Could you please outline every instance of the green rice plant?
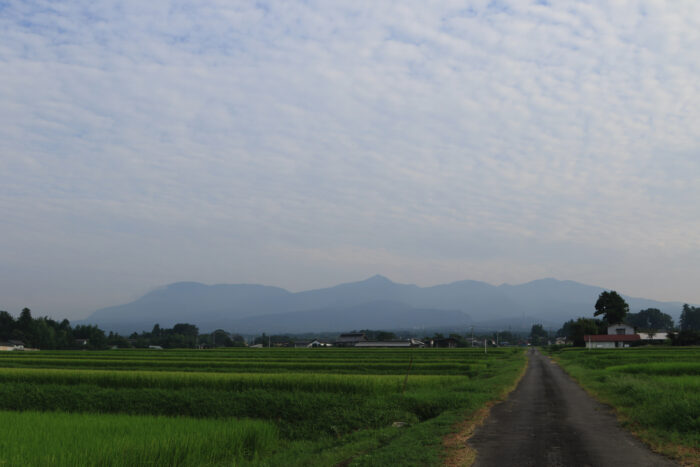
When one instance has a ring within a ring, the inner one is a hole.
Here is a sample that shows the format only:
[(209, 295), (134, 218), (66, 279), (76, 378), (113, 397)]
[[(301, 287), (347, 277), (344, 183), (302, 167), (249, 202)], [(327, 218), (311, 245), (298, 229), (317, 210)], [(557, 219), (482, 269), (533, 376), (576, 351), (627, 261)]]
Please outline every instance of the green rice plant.
[[(492, 399), (517, 376), (525, 361), (522, 349), (492, 349), (488, 354), (472, 349), (427, 349), (413, 350), (363, 349), (228, 349), (212, 351), (181, 350), (165, 351), (47, 352), (0, 355), (0, 409), (19, 411), (42, 411), (43, 423), (65, 412), (92, 417), (155, 417), (165, 425), (179, 419), (203, 423), (253, 419), (274, 427), (276, 439), (271, 450), (256, 450), (253, 456), (245, 454), (232, 460), (213, 460), (204, 455), (195, 463), (196, 454), (177, 454), (181, 444), (188, 453), (187, 440), (182, 436), (178, 445), (167, 445), (154, 463), (209, 465), (233, 464), (286, 465), (333, 465), (350, 457), (359, 462), (358, 453), (365, 452), (383, 459), (411, 457), (430, 464), (439, 458), (440, 440), (452, 423)], [(63, 448), (72, 452), (81, 447), (68, 441)], [(394, 421), (408, 423), (408, 428), (391, 428)], [(67, 466), (76, 456), (66, 460), (48, 459)], [(97, 429), (95, 445), (101, 444)], [(407, 375), (409, 358), (414, 362)], [(88, 439), (92, 436), (87, 428), (84, 433)]]
[(199, 420), (145, 416), (105, 415), (23, 412), (0, 412), (0, 421), (4, 427), (11, 427), (0, 439), (0, 465), (44, 465), (72, 467), (77, 466), (123, 466), (148, 465), (157, 466), (232, 465), (238, 463), (253, 462), (270, 453), (279, 445), (276, 426), (266, 422), (253, 420)]

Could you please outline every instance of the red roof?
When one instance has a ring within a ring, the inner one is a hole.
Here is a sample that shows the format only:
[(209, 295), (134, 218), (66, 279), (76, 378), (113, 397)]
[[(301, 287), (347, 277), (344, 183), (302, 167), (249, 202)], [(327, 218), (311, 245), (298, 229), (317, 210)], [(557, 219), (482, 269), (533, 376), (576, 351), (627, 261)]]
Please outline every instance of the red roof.
[(585, 342), (626, 342), (637, 341), (641, 339), (638, 334), (634, 334), (618, 335), (613, 334), (611, 335), (585, 335), (584, 338)]

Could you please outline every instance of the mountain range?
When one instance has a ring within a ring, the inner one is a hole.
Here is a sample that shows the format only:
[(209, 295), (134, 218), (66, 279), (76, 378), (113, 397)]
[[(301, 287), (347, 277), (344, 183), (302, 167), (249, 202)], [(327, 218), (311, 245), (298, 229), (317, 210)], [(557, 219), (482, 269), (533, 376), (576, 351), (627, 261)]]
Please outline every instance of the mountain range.
[[(383, 276), (377, 275), (359, 282), (345, 283), (333, 287), (293, 293), (278, 287), (247, 284), (229, 284), (209, 285), (193, 282), (178, 282), (153, 290), (131, 303), (100, 309), (78, 324), (95, 324), (104, 329), (126, 334), (150, 330), (156, 322), (162, 327), (169, 327), (180, 322), (194, 323), (204, 332), (219, 328), (242, 334), (336, 332), (364, 329), (407, 330), (453, 330), (463, 332), (468, 328), (526, 330), (535, 322), (556, 330), (564, 321), (581, 316), (592, 317), (597, 296), (606, 289), (570, 281), (542, 279), (518, 285), (505, 284), (496, 286), (483, 282), (469, 280), (428, 287), (396, 283)], [(662, 302), (623, 295), (633, 313), (645, 308), (657, 308), (677, 319), (683, 304), (676, 302)]]

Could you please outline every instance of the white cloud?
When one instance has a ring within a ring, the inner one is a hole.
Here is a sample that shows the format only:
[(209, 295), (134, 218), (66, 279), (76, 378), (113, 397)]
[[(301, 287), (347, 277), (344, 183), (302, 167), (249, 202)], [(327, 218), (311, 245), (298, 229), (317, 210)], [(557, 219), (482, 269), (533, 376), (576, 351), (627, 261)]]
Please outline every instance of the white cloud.
[[(29, 293), (21, 280), (2, 292), (15, 307), (31, 298), (49, 309), (53, 302), (84, 310), (113, 301), (121, 293), (178, 279), (277, 283), (294, 289), (376, 272), (384, 264), (402, 280), (421, 283), (468, 278), (515, 282), (546, 275), (616, 284), (618, 288), (640, 295), (652, 289), (658, 298), (700, 301), (696, 291), (676, 275), (679, 268), (696, 277), (700, 270), (680, 258), (695, 258), (700, 250), (698, 235), (700, 116), (697, 49), (700, 44), (700, 6), (695, 2), (559, 2), (548, 6), (531, 2), (309, 2), (14, 2), (0, 6), (0, 104), (0, 213), (4, 221), (0, 261), (14, 266), (0, 271), (3, 280), (47, 267), (40, 286), (58, 283), (66, 290), (91, 289), (79, 298)], [(669, 279), (636, 272), (647, 256)], [(295, 273), (298, 260), (283, 252), (300, 251), (317, 260), (306, 260), (303, 274)], [(59, 273), (71, 257), (80, 259), (70, 273)]]

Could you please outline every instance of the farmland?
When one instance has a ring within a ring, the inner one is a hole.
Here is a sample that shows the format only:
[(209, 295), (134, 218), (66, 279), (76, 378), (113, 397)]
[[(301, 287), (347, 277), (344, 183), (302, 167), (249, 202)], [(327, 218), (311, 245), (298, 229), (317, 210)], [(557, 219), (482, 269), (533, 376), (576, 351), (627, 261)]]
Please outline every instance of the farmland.
[(692, 465), (700, 465), (700, 348), (677, 348), (646, 347), (640, 348), (601, 350), (568, 349), (551, 353), (561, 366), (587, 390), (600, 400), (614, 407), (625, 426), (658, 451)]
[(443, 438), (457, 423), (511, 387), (524, 366), (525, 357), (521, 349), (490, 349), (486, 356), (482, 349), (272, 349), (241, 349), (148, 351), (144, 350), (9, 352), (0, 356), (0, 421), (13, 429), (0, 439), (0, 465), (282, 465), (333, 465), (344, 462), (350, 465), (439, 465)]

